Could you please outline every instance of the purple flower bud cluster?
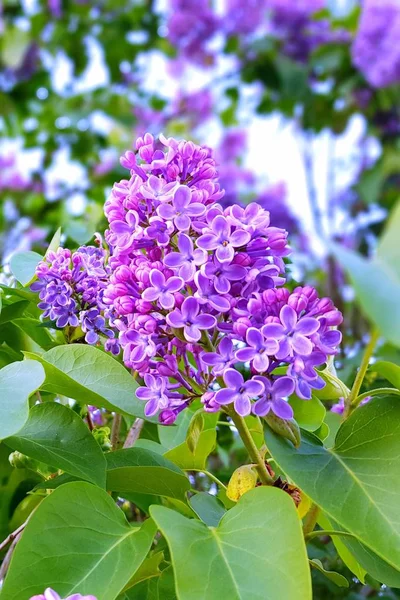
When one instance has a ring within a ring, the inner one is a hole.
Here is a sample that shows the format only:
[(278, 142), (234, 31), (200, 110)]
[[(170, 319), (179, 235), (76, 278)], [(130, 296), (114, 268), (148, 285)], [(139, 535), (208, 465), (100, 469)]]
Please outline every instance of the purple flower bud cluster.
[(170, 424), (193, 401), (200, 398), (206, 411), (218, 411), (223, 406), (232, 403), (239, 414), (265, 415), (271, 410), (283, 418), (290, 418), (292, 411), (286, 398), (294, 392), (301, 398), (310, 399), (313, 389), (321, 388), (325, 384), (314, 367), (324, 364), (328, 355), (335, 354), (342, 335), (336, 328), (343, 318), (328, 298), (320, 299), (312, 287), (298, 287), (292, 292), (282, 287), (285, 282), (285, 258), (289, 253), (286, 231), (270, 224), (270, 214), (255, 202), (244, 208), (237, 205), (223, 208), (219, 202), (224, 195), (218, 184), (216, 165), (209, 148), (161, 136), (158, 143), (149, 133), (136, 141), (136, 152), (129, 151), (121, 158), (121, 164), (130, 171), (130, 178), (115, 184), (104, 208), (110, 227), (104, 235), (110, 247), (109, 282), (102, 296), (111, 325), (118, 330), (125, 365), (139, 373), (144, 380), (136, 395), (146, 403), (145, 414), (150, 417), (158, 412), (161, 423)]
[(380, 88), (399, 83), (400, 79), (400, 50), (398, 41), (400, 36), (400, 5), (398, 0), (364, 0), (357, 34), (352, 47), (352, 57), (354, 65), (359, 68), (370, 85), (376, 88)]
[(106, 322), (103, 312), (106, 307), (102, 299), (104, 291), (108, 281), (109, 269), (105, 264), (106, 254), (104, 249), (90, 246), (80, 248), (75, 252), (60, 247), (56, 252), (50, 251), (36, 268), (37, 279), (31, 284), (31, 290), (39, 293), (40, 302), (38, 306), (43, 312), (43, 316), (55, 322), (56, 326), (60, 328), (80, 326), (85, 334), (85, 341), (90, 344), (96, 344), (99, 340), (99, 335), (107, 337), (106, 348), (118, 354), (119, 350), (118, 343), (114, 338), (114, 332), (106, 326)]
[[(29, 600), (63, 600), (57, 592), (48, 587), (43, 594), (33, 596)], [(95, 596), (91, 595), (82, 595), (78, 593), (70, 595), (64, 599), (65, 600), (97, 600)]]

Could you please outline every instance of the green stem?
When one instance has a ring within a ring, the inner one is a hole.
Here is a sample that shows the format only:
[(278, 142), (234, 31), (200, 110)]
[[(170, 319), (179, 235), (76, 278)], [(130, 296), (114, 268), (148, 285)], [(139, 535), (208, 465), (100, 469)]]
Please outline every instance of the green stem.
[(352, 403), (352, 407), (357, 407), (362, 400), (371, 396), (388, 395), (400, 395), (400, 391), (394, 388), (378, 388), (365, 392), (358, 396)]
[(225, 409), (235, 425), (252, 461), (255, 465), (261, 482), (266, 485), (270, 485), (273, 483), (273, 479), (269, 474), (266, 468), (265, 463), (253, 439), (245, 421), (240, 415), (238, 415), (232, 407), (226, 405)]
[[(218, 479), (218, 478), (208, 471), (206, 470), (198, 469), (194, 469), (190, 468), (192, 469), (184, 469), (185, 471), (190, 472), (197, 472), (205, 474), (208, 477), (213, 481), (220, 487), (225, 490), (228, 488)], [(191, 490), (194, 491), (196, 490)]]
[(111, 435), (111, 443), (112, 449), (113, 451), (118, 449), (119, 445), (119, 440), (120, 430), (122, 422), (122, 417), (120, 414), (116, 413), (112, 424)]
[(320, 510), (318, 506), (313, 503), (310, 509), (306, 515), (304, 521), (303, 528), (303, 532), (305, 537), (309, 535), (313, 531), (317, 521), (319, 514)]
[(305, 540), (308, 541), (316, 537), (323, 536), (329, 536), (331, 537), (336, 535), (339, 536), (351, 537), (355, 537), (354, 535), (348, 532), (337, 531), (333, 530), (315, 530), (317, 531), (312, 531), (309, 533), (305, 535)]
[(352, 410), (352, 405), (359, 395), (359, 392), (363, 382), (366, 372), (368, 368), (370, 359), (372, 355), (377, 342), (379, 338), (379, 332), (374, 328), (371, 333), (370, 339), (367, 345), (362, 359), (361, 364), (356, 376), (352, 387), (350, 393), (345, 401), (345, 408), (343, 416), (344, 419), (348, 417)]

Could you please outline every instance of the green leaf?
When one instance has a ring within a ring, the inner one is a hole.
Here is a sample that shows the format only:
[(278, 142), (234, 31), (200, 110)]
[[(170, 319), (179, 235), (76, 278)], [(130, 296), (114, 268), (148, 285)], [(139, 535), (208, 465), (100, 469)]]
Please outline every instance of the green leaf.
[(314, 394), (310, 400), (303, 400), (294, 395), (290, 399), (290, 405), (292, 406), (294, 413), (294, 418), (300, 427), (308, 431), (315, 431), (319, 429), (324, 420), (326, 409), (317, 397)]
[(0, 439), (5, 438), (19, 431), (28, 418), (29, 411), (28, 402), (30, 395), (34, 393), (42, 384), (45, 378), (45, 373), (43, 367), (35, 361), (27, 360), (10, 364), (0, 370)]
[(400, 453), (400, 404), (397, 398), (388, 397), (376, 399), (356, 410), (342, 425), (337, 434), (334, 449), (326, 449), (314, 435), (305, 433), (300, 448), (296, 450), (285, 440), (271, 433), (267, 440), (268, 448), (279, 467), (331, 518), (396, 570), (400, 571), (400, 522), (398, 518), (398, 509), (400, 498), (400, 479), (398, 475), (398, 457)]
[(30, 32), (18, 26), (8, 26), (4, 32), (2, 32), (1, 47), (2, 61), (5, 66), (14, 69), (18, 69), (22, 63), (30, 42)]
[(54, 234), (46, 251), (45, 256), (47, 256), (49, 252), (56, 252), (60, 245), (61, 237), (61, 228), (58, 228), (56, 232)]
[(397, 277), (398, 281), (400, 281), (400, 246), (399, 242), (400, 220), (400, 203), (399, 201), (391, 213), (383, 234), (380, 239), (377, 250), (377, 255), (379, 259), (387, 265)]
[(23, 286), (27, 286), (33, 279), (35, 275), (35, 269), (43, 257), (37, 253), (32, 251), (26, 251), (13, 254), (10, 260), (10, 267), (14, 276)]
[(29, 337), (37, 344), (46, 351), (53, 348), (58, 345), (54, 340), (49, 332), (42, 324), (39, 320), (26, 317), (14, 319), (12, 324), (19, 329)]
[[(331, 539), (337, 551), (339, 556), (352, 573), (364, 584), (365, 580), (366, 571), (360, 564), (344, 543), (346, 538), (334, 534)], [(325, 514), (320, 512), (318, 518), (318, 524), (324, 529), (333, 531), (332, 522), (327, 518)], [(339, 530), (339, 527), (335, 528)]]
[(320, 572), (331, 581), (337, 585), (337, 586), (342, 587), (348, 588), (349, 584), (348, 580), (342, 575), (336, 572), (332, 571), (325, 570), (321, 562), (317, 559), (311, 559), (309, 562), (312, 567)]
[(191, 487), (188, 479), (182, 471), (174, 464), (155, 452), (136, 447), (134, 448), (124, 449), (107, 454), (107, 489), (117, 492), (121, 495), (135, 493), (165, 496), (175, 498), (184, 499), (186, 493)]
[(122, 512), (107, 493), (87, 482), (77, 482), (64, 485), (57, 489), (42, 502), (29, 521), (14, 552), (1, 595), (2, 600), (28, 600), (33, 594), (41, 594), (45, 588), (50, 587), (64, 597), (74, 593), (92, 594), (99, 600), (113, 600), (139, 568), (150, 549), (155, 531), (154, 525), (149, 519), (140, 529), (131, 527)]
[(174, 425), (168, 426), (158, 425), (157, 429), (160, 442), (163, 447), (167, 450), (169, 450), (185, 442), (187, 430), (193, 414), (190, 409), (189, 410), (185, 410), (180, 413)]
[(124, 367), (108, 354), (95, 347), (81, 344), (73, 344), (55, 347), (41, 356), (28, 353), (26, 355), (42, 363), (46, 373), (46, 381), (42, 389), (51, 392), (64, 395), (77, 400), (85, 404), (90, 404), (144, 418), (144, 403), (138, 400), (135, 395), (138, 384)]
[(217, 413), (204, 413), (204, 429), (200, 434), (194, 453), (191, 452), (185, 441), (181, 444), (167, 451), (164, 456), (183, 469), (205, 469), (208, 456), (213, 450), (216, 444), (216, 431), (215, 427), (218, 416)]
[(226, 514), (226, 510), (222, 503), (214, 496), (206, 492), (200, 492), (192, 496), (189, 501), (192, 508), (201, 520), (208, 526), (217, 527), (221, 519)]
[(217, 528), (210, 528), (199, 521), (188, 519), (164, 507), (154, 506), (150, 508), (151, 515), (168, 542), (174, 570), (177, 596), (179, 600), (214, 600), (222, 597), (231, 600), (275, 600), (279, 598), (292, 598), (311, 599), (310, 575), (300, 521), (293, 502), (289, 496), (277, 488), (260, 487), (245, 494), (234, 508), (225, 515)]
[(334, 244), (333, 250), (336, 257), (341, 265), (348, 273), (357, 295), (357, 299), (365, 313), (387, 339), (396, 345), (400, 347), (400, 304), (398, 300), (400, 296), (400, 280), (387, 264), (377, 259), (369, 261), (352, 251)]
[(161, 573), (159, 566), (164, 558), (164, 553), (162, 551), (154, 553), (151, 557), (146, 558), (135, 574), (131, 579), (125, 586), (124, 591), (125, 591), (141, 582), (149, 579), (155, 577), (159, 577)]
[[(12, 320), (21, 316), (29, 304), (29, 302), (25, 300), (21, 300), (23, 301), (18, 301), (3, 307), (0, 314), (0, 325), (7, 322), (12, 321)], [(0, 299), (1, 301), (1, 294)]]
[(189, 424), (186, 437), (186, 443), (188, 447), (192, 454), (195, 454), (200, 438), (202, 432), (204, 428), (204, 418), (202, 412), (197, 411), (193, 416)]
[(80, 417), (70, 409), (58, 403), (42, 403), (34, 406), (30, 411), (28, 420), (22, 428), (14, 435), (5, 439), (5, 443), (12, 448), (28, 456), (46, 464), (101, 486), (105, 488), (106, 474), (106, 462), (100, 447)]
[(370, 371), (376, 372), (382, 377), (386, 379), (396, 388), (400, 391), (400, 366), (390, 362), (386, 361), (380, 361), (370, 366)]

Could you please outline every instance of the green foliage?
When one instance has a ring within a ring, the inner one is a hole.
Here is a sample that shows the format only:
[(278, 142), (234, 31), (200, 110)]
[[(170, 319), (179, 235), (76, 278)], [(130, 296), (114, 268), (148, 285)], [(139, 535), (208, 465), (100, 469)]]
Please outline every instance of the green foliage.
[[(246, 493), (237, 505), (224, 516), (217, 528), (209, 527), (202, 523), (188, 519), (161, 506), (151, 507), (151, 515), (168, 542), (175, 574), (177, 595), (179, 600), (213, 600), (224, 595), (234, 600), (243, 600), (247, 598), (264, 599), (299, 597), (305, 600), (311, 598), (311, 587), (304, 543), (302, 539), (301, 526), (292, 500), (285, 493), (273, 488), (260, 488)], [(281, 564), (285, 563), (286, 577), (281, 576)], [(284, 517), (277, 526), (277, 514)]]
[[(400, 423), (400, 405), (397, 399), (388, 397), (373, 400), (353, 413), (342, 425), (337, 434), (334, 448), (326, 449), (319, 440), (310, 434), (304, 432), (302, 443), (298, 451), (283, 439), (271, 433), (267, 438), (268, 447), (280, 468), (331, 518), (343, 528), (353, 534), (358, 541), (384, 561), (395, 571), (400, 571), (400, 532), (397, 516), (400, 489), (396, 458), (400, 450), (400, 438), (398, 434)], [(385, 573), (381, 572), (381, 579), (384, 583)]]
[(42, 502), (29, 521), (13, 556), (8, 575), (1, 593), (2, 600), (28, 600), (32, 595), (42, 593), (44, 587), (56, 588), (63, 597), (77, 592), (84, 594), (93, 594), (100, 600), (113, 600), (128, 582), (143, 562), (152, 543), (155, 531), (154, 524), (149, 520), (141, 527), (132, 527), (107, 493), (88, 483), (78, 482), (61, 486)]
[(91, 404), (111, 410), (118, 410), (124, 413), (144, 418), (143, 403), (136, 399), (135, 392), (138, 385), (122, 365), (109, 355), (92, 346), (76, 344), (57, 347), (41, 355), (27, 354), (28, 358), (33, 358), (42, 364), (46, 373), (46, 381), (42, 388), (45, 391), (64, 395), (77, 400), (85, 404)]
[(16, 433), (24, 425), (28, 418), (29, 411), (28, 402), (29, 398), (42, 384), (45, 378), (45, 374), (42, 366), (35, 361), (27, 360), (28, 361), (16, 362), (6, 366), (0, 370), (0, 386), (1, 390), (0, 401), (0, 440)]
[(57, 403), (45, 403), (34, 406), (30, 411), (28, 420), (24, 425), (15, 435), (6, 438), (5, 443), (13, 449), (57, 469), (60, 469), (105, 488), (106, 470), (106, 462), (101, 449), (79, 416), (70, 409)]
[(190, 488), (189, 481), (182, 471), (172, 462), (154, 452), (139, 448), (129, 448), (107, 454), (107, 488), (117, 492), (121, 495), (135, 493), (157, 495), (181, 499), (185, 499), (185, 494)]

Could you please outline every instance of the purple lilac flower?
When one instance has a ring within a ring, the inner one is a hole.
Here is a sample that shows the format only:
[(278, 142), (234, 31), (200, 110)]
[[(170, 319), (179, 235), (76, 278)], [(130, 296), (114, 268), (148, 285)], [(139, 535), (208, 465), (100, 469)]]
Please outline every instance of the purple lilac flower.
[(137, 398), (146, 401), (145, 411), (144, 412), (146, 416), (152, 416), (159, 411), (168, 407), (169, 401), (167, 394), (167, 389), (168, 379), (165, 377), (159, 377), (146, 373), (144, 376), (145, 383), (146, 385), (137, 389), (136, 394)]
[(212, 282), (200, 272), (195, 273), (195, 282), (198, 290), (194, 293), (194, 297), (197, 299), (199, 303), (203, 305), (208, 303), (212, 308), (222, 313), (227, 312), (231, 306), (229, 299), (217, 292)]
[(253, 405), (253, 413), (261, 417), (265, 416), (271, 411), (280, 418), (285, 419), (289, 419), (293, 418), (293, 408), (283, 399), (289, 396), (294, 392), (295, 386), (294, 381), (290, 377), (284, 376), (278, 378), (272, 383), (267, 377), (259, 376), (255, 376), (255, 380), (262, 383), (265, 391), (261, 398)]
[(249, 328), (246, 333), (246, 340), (248, 347), (240, 349), (236, 352), (236, 359), (242, 362), (251, 362), (254, 369), (259, 373), (261, 373), (267, 370), (269, 365), (269, 356), (275, 355), (279, 350), (279, 344), (274, 338), (266, 339), (261, 331), (255, 328)]
[(172, 309), (175, 304), (175, 298), (173, 294), (181, 290), (184, 284), (184, 280), (180, 277), (171, 277), (167, 280), (162, 272), (156, 269), (151, 270), (149, 275), (151, 286), (143, 291), (142, 298), (150, 302), (158, 301), (161, 307), (165, 309)]
[(204, 232), (197, 240), (197, 246), (207, 251), (216, 250), (215, 255), (218, 261), (222, 263), (231, 263), (234, 257), (235, 248), (246, 245), (250, 240), (251, 236), (248, 232), (242, 229), (237, 229), (231, 233), (231, 226), (227, 219), (221, 215), (217, 215), (211, 223), (211, 227)]
[(213, 262), (209, 262), (203, 266), (204, 275), (212, 281), (215, 287), (215, 290), (220, 294), (227, 294), (230, 290), (232, 282), (243, 280), (246, 276), (247, 272), (245, 268), (239, 264), (229, 264), (226, 262), (221, 262), (214, 257)]
[(368, 82), (375, 88), (383, 88), (400, 82), (400, 51), (398, 41), (400, 37), (400, 3), (396, 0), (365, 0), (362, 5), (361, 14), (358, 30), (352, 48), (352, 57), (354, 65), (361, 71)]
[(166, 220), (173, 220), (174, 223), (177, 229), (181, 231), (186, 231), (190, 228), (191, 222), (191, 217), (200, 217), (205, 213), (206, 207), (202, 204), (198, 202), (191, 202), (192, 196), (190, 188), (182, 184), (176, 191), (172, 200), (172, 204), (162, 203), (157, 210), (159, 216)]
[[(43, 594), (33, 596), (29, 600), (63, 600), (55, 591), (48, 587)], [(65, 600), (97, 600), (95, 596), (91, 595), (82, 595), (78, 593), (70, 595), (64, 599)]]
[(235, 356), (234, 347), (231, 339), (227, 337), (223, 337), (218, 346), (217, 352), (211, 352), (203, 353), (201, 356), (202, 361), (207, 365), (213, 367), (212, 371), (214, 375), (220, 376), (228, 367), (230, 367), (235, 360)]
[(312, 343), (308, 336), (312, 335), (319, 329), (320, 325), (319, 321), (311, 317), (303, 317), (299, 319), (294, 309), (286, 304), (281, 310), (279, 315), (281, 323), (273, 323), (265, 325), (262, 330), (265, 337), (274, 339), (279, 341), (279, 350), (276, 354), (277, 359), (283, 359), (289, 356), (293, 356), (294, 353), (304, 356), (311, 354), (313, 347)]
[(207, 314), (199, 314), (200, 308), (198, 301), (193, 296), (185, 299), (180, 309), (176, 309), (167, 316), (167, 321), (170, 326), (177, 329), (183, 328), (185, 338), (190, 342), (197, 342), (201, 336), (201, 330), (208, 330), (214, 328), (216, 324), (216, 319), (214, 316)]
[(218, 404), (223, 405), (234, 403), (234, 407), (237, 413), (242, 416), (246, 416), (250, 414), (251, 410), (251, 401), (262, 394), (264, 390), (264, 386), (262, 382), (253, 378), (245, 382), (242, 374), (232, 368), (228, 368), (222, 376), (227, 387), (218, 390), (215, 396), (215, 400)]
[(315, 369), (315, 367), (320, 366), (326, 362), (326, 354), (320, 351), (316, 351), (304, 358), (298, 357), (288, 366), (287, 374), (292, 377), (295, 383), (295, 390), (298, 397), (307, 400), (311, 399), (313, 389), (321, 389), (325, 386), (325, 382)]
[(196, 267), (204, 264), (207, 260), (207, 252), (199, 248), (194, 249), (193, 241), (191, 239), (187, 234), (180, 233), (178, 237), (178, 246), (179, 252), (172, 252), (164, 257), (164, 264), (168, 267), (178, 269), (179, 276), (185, 281), (192, 281), (196, 271)]

